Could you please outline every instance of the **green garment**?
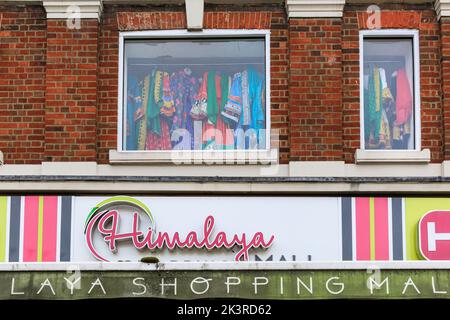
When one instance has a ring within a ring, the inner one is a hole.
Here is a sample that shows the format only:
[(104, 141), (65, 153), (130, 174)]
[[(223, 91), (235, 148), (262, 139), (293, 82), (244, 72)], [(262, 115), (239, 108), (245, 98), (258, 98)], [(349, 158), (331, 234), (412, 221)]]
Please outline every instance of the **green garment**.
[(229, 77), (225, 75), (222, 75), (221, 78), (221, 84), (220, 82), (221, 88), (221, 101), (220, 110), (222, 111), (226, 103), (227, 103), (229, 91)]
[(215, 71), (211, 71), (208, 73), (207, 86), (207, 113), (208, 121), (214, 125), (216, 125), (217, 121), (218, 111), (217, 100), (216, 83), (215, 76)]
[[(379, 70), (376, 66), (373, 70), (372, 68), (369, 78), (368, 98), (364, 108), (365, 118), (365, 134), (367, 142), (372, 131), (373, 133), (376, 144), (378, 141), (381, 123), (382, 109), (382, 86), (380, 77), (375, 77), (377, 72), (379, 76)], [(378, 84), (374, 83), (378, 80)]]
[[(154, 69), (151, 74), (150, 86), (148, 95), (149, 95), (147, 106), (147, 129), (156, 134), (161, 136), (161, 130), (159, 114), (160, 112), (160, 104), (162, 101), (159, 104), (155, 99), (155, 93), (154, 95), (155, 87), (155, 83), (156, 73)], [(160, 92), (162, 89), (162, 84), (160, 87)], [(160, 93), (160, 98), (162, 95)]]

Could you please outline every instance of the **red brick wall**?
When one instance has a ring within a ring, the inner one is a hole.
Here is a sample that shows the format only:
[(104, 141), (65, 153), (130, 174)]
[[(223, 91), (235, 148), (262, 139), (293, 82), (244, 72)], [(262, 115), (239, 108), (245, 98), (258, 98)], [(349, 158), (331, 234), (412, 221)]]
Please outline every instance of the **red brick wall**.
[(40, 163), (43, 158), (44, 144), (44, 122), (45, 88), (46, 26), (45, 12), (43, 8), (38, 6), (0, 6), (0, 149), (4, 154), (4, 161), (11, 164)]
[[(103, 20), (100, 33), (98, 89), (99, 102), (98, 107), (98, 138), (97, 145), (98, 149), (97, 162), (102, 163), (108, 163), (108, 150), (117, 148), (117, 119), (118, 31), (130, 30), (171, 29), (185, 29), (186, 25), (184, 7), (163, 8), (155, 7), (147, 7), (139, 8), (106, 6), (103, 15)], [(246, 7), (206, 6), (204, 20), (204, 27), (208, 29), (214, 28), (221, 29), (271, 29), (271, 126), (280, 131), (280, 158), (283, 163), (288, 162), (289, 154), (289, 146), (288, 119), (289, 115), (288, 94), (288, 37), (287, 22), (284, 8), (280, 6), (272, 7)]]
[(289, 81), (290, 103), (290, 160), (295, 161), (313, 161), (342, 160), (342, 74), (341, 39), (342, 23), (340, 18), (304, 19), (292, 18), (289, 22), (290, 77)]
[[(421, 140), (422, 148), (430, 148), (432, 162), (440, 162), (443, 158), (443, 124), (441, 104), (440, 30), (439, 23), (436, 18), (436, 14), (432, 6), (404, 6), (399, 5), (390, 7), (381, 7), (381, 27), (392, 29), (419, 29), (420, 64), (421, 96)], [(360, 147), (360, 124), (359, 59), (359, 30), (366, 29), (367, 14), (366, 7), (346, 6), (343, 19), (343, 36), (342, 41), (343, 51), (343, 126), (344, 158), (346, 162), (353, 162), (355, 150)]]
[[(45, 10), (39, 6), (0, 6), (0, 148), (5, 154), (6, 163), (39, 163), (43, 161), (95, 161), (108, 164), (108, 151), (117, 147), (118, 47), (118, 30), (182, 29), (186, 27), (184, 6), (123, 6), (105, 5), (100, 25), (95, 19), (82, 20), (80, 30), (67, 29), (64, 20), (45, 19)], [(304, 19), (294, 18), (288, 22), (284, 7), (279, 5), (250, 6), (207, 5), (205, 9), (205, 28), (271, 29), (271, 127), (279, 130), (281, 140), (280, 157), (282, 163), (300, 160), (343, 160), (353, 163), (355, 149), (360, 147), (359, 46), (359, 30), (366, 28), (366, 6), (346, 5), (343, 18)], [(431, 149), (433, 163), (450, 158), (450, 75), (450, 19), (444, 17), (441, 30), (433, 8), (429, 5), (382, 5), (382, 28), (414, 28), (420, 30), (422, 147)]]
[(46, 81), (45, 140), (45, 161), (96, 161), (96, 126), (97, 102), (98, 21), (94, 19), (82, 19), (80, 29), (68, 29), (64, 19), (49, 19), (47, 23), (47, 58)]
[(450, 160), (450, 18), (441, 18), (441, 46), (442, 53), (441, 58), (442, 80), (442, 99), (443, 107), (442, 111), (443, 117), (444, 141), (444, 160)]
[(108, 163), (108, 157), (109, 149), (117, 149), (117, 132), (118, 110), (118, 75), (119, 35), (117, 27), (117, 20), (115, 12), (110, 10), (110, 7), (105, 7), (103, 13), (99, 36), (98, 87), (98, 102), (97, 125), (97, 161), (100, 163)]

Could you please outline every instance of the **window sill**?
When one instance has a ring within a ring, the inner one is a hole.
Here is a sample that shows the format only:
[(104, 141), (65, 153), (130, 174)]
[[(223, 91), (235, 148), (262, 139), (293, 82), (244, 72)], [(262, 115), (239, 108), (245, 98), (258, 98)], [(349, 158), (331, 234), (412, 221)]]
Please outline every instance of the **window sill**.
[(430, 150), (428, 149), (424, 149), (420, 151), (410, 150), (412, 151), (397, 151), (367, 150), (357, 149), (355, 155), (355, 161), (357, 164), (372, 163), (429, 163), (431, 159)]
[(278, 150), (274, 149), (270, 150), (244, 151), (216, 151), (212, 152), (204, 151), (199, 151), (195, 152), (189, 151), (124, 151), (110, 150), (109, 155), (109, 162), (112, 164), (163, 164), (186, 165), (213, 165), (246, 164), (254, 165), (256, 164), (265, 165), (278, 163)]

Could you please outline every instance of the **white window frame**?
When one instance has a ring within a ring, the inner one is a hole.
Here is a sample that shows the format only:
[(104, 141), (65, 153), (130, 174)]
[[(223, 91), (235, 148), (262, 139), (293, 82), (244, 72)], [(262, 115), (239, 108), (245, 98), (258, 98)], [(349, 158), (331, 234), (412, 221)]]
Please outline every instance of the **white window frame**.
[[(251, 29), (247, 30), (223, 29), (207, 29), (197, 32), (192, 32), (185, 30), (162, 30), (119, 32), (119, 68), (118, 91), (118, 117), (117, 130), (118, 134), (117, 145), (117, 150), (110, 150), (110, 162), (115, 163), (133, 163), (170, 162), (172, 150), (124, 150), (124, 125), (125, 103), (124, 98), (127, 91), (124, 75), (126, 75), (125, 50), (125, 41), (129, 39), (147, 39), (151, 40), (160, 39), (183, 38), (187, 39), (228, 38), (236, 39), (248, 37), (261, 37), (265, 42), (265, 96), (266, 130), (266, 145), (265, 149), (251, 150), (197, 150), (175, 151), (178, 153), (182, 152), (192, 155), (196, 158), (201, 158), (201, 154), (206, 152), (219, 153), (226, 155), (227, 161), (233, 163), (243, 157), (247, 159), (248, 154), (254, 154), (249, 158), (254, 159), (256, 153), (258, 157), (263, 157), (265, 161), (272, 163), (278, 161), (278, 156), (274, 156), (270, 146), (271, 145), (270, 134), (271, 129), (270, 102), (270, 30)], [(237, 153), (241, 155), (237, 157), (232, 156)]]
[[(360, 82), (360, 149), (356, 150), (355, 159), (357, 163), (372, 162), (430, 162), (430, 154), (429, 150), (421, 150), (421, 119), (420, 82), (420, 60), (419, 37), (419, 31), (411, 29), (382, 29), (380, 30), (361, 30), (359, 33), (359, 55), (360, 59), (359, 64), (360, 72), (359, 76)], [(364, 40), (372, 38), (383, 38), (387, 39), (404, 38), (409, 38), (413, 40), (413, 70), (414, 83), (413, 87), (414, 93), (414, 149), (402, 150), (380, 150), (366, 149), (364, 141), (364, 85), (363, 81), (364, 77)]]

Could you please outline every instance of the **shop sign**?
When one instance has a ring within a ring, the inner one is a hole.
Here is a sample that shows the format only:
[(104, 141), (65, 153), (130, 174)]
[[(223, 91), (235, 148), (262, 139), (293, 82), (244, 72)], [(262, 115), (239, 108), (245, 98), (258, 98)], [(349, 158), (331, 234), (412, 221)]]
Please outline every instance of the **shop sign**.
[(77, 275), (60, 272), (31, 271), (25, 272), (0, 272), (0, 299), (75, 299), (98, 298), (139, 298), (146, 297), (176, 299), (220, 298), (275, 299), (301, 300), (306, 299), (341, 299), (346, 298), (369, 299), (412, 299), (431, 298), (450, 299), (449, 281), (450, 270), (383, 270), (376, 274), (370, 274), (365, 270), (341, 270), (337, 271), (327, 270), (247, 270), (243, 271), (112, 271), (105, 272), (83, 271)]
[(428, 260), (450, 260), (450, 211), (432, 211), (425, 214), (421, 219), (419, 223), (419, 245), (420, 251), (423, 257)]
[(195, 261), (335, 261), (340, 259), (340, 236), (338, 202), (338, 198), (321, 198), (320, 204), (313, 198), (266, 197), (142, 197), (117, 196), (113, 197), (74, 197), (71, 262), (102, 261), (139, 261), (145, 257), (153, 257), (162, 262)]
[[(131, 241), (133, 246), (138, 250), (157, 250), (166, 249), (170, 250), (183, 249), (201, 249), (214, 250), (224, 248), (228, 250), (238, 248), (234, 256), (235, 261), (245, 260), (249, 260), (249, 250), (259, 248), (266, 249), (270, 247), (274, 240), (274, 236), (265, 236), (262, 232), (258, 231), (252, 234), (244, 233), (231, 235), (223, 231), (214, 231), (215, 223), (215, 219), (213, 215), (206, 216), (200, 232), (193, 230), (184, 235), (177, 231), (172, 234), (163, 231), (157, 232), (155, 226), (155, 222), (147, 206), (141, 202), (133, 198), (124, 196), (118, 196), (103, 201), (92, 210), (87, 219), (85, 226), (85, 235), (86, 243), (93, 256), (99, 260), (108, 261), (94, 245), (93, 236), (94, 233), (99, 233), (103, 239), (108, 245), (109, 250), (114, 253), (118, 251), (118, 242), (126, 240)], [(120, 207), (125, 205), (134, 208), (131, 212), (132, 216), (131, 226), (127, 227), (125, 232), (120, 231), (120, 221), (121, 211)], [(139, 226), (140, 217), (143, 213), (150, 221), (151, 225), (145, 229)]]
[(139, 262), (142, 258), (151, 256), (162, 262), (193, 261), (289, 261), (294, 262), (311, 261), (315, 262), (370, 261), (389, 261), (450, 260), (450, 197), (423, 198), (403, 197), (329, 197), (205, 196), (112, 196), (28, 195), (0, 196), (0, 247), (0, 262), (67, 262), (122, 261)]

